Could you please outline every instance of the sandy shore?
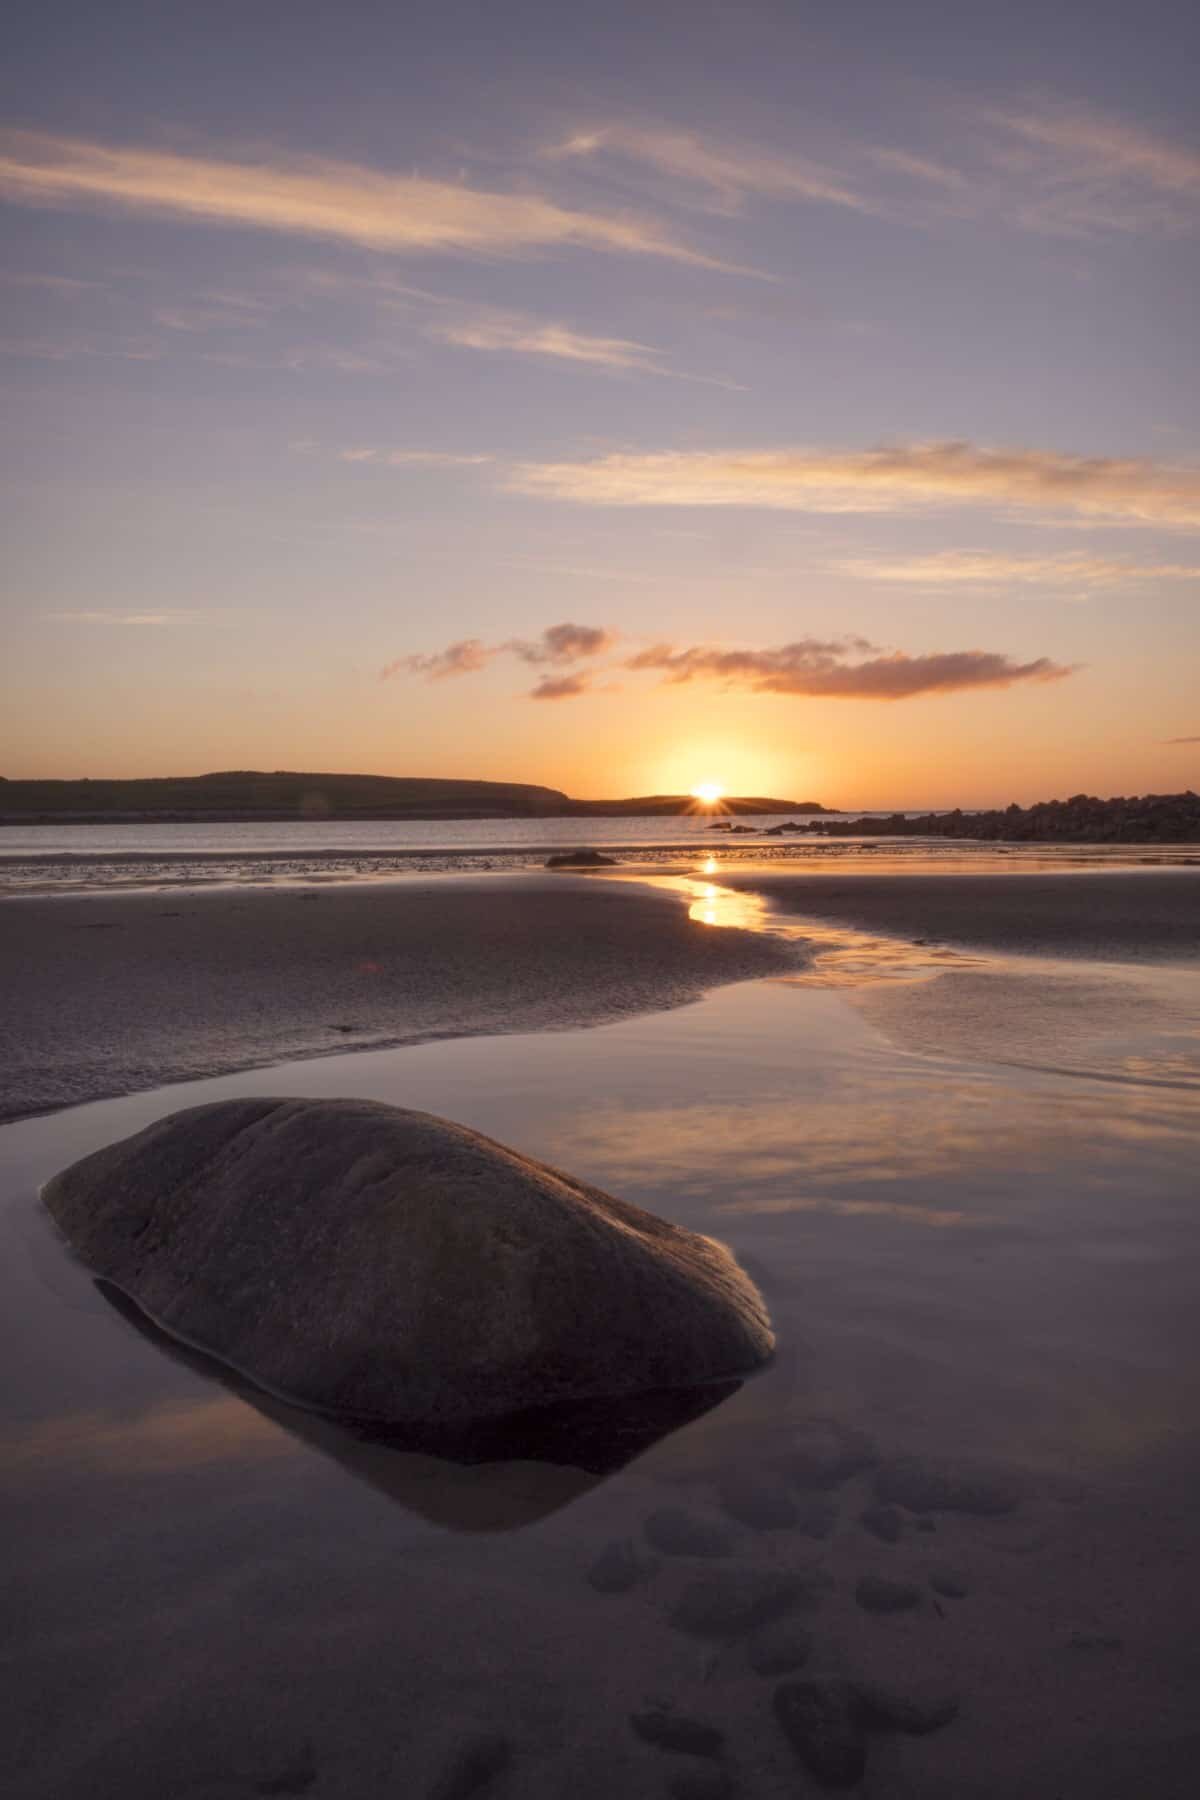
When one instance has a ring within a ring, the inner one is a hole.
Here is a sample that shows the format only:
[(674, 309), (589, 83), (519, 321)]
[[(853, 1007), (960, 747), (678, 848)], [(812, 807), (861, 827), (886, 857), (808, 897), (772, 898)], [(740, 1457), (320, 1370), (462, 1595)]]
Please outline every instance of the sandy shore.
[(422, 885), (219, 891), (12, 900), (0, 914), (0, 983), (7, 1000), (0, 1026), (0, 1120), (192, 1078), (356, 1047), (409, 1043), (440, 1037), (566, 1028), (684, 1004), (716, 985), (796, 968), (798, 952), (771, 940), (693, 923), (674, 897), (578, 878), (439, 879)]
[(783, 911), (895, 936), (1022, 954), (1118, 961), (1169, 960), (1200, 958), (1200, 872), (1191, 870), (1126, 869), (1118, 872), (1085, 870), (1066, 873), (944, 874), (720, 874), (721, 885), (755, 891)]

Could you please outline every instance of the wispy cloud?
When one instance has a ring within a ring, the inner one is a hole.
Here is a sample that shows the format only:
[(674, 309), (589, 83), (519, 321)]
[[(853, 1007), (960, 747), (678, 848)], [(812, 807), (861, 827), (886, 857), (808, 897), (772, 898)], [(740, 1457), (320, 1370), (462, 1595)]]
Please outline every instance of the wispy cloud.
[(54, 612), (44, 616), (54, 621), (124, 627), (163, 627), (191, 623), (204, 616), (200, 610), (175, 609), (158, 611), (87, 610)]
[(1168, 745), (1180, 746), (1187, 745), (1200, 744), (1200, 735), (1182, 736), (1169, 738), (1162, 741)]
[(1200, 565), (1168, 563), (1145, 563), (1073, 552), (1047, 555), (1006, 553), (971, 549), (953, 549), (924, 555), (901, 557), (861, 557), (846, 559), (834, 565), (843, 572), (864, 580), (929, 587), (958, 586), (997, 588), (1013, 585), (1081, 588), (1114, 588), (1152, 581), (1200, 581)]
[(732, 649), (703, 645), (680, 648), (663, 643), (637, 654), (625, 665), (633, 670), (657, 670), (671, 685), (703, 680), (753, 692), (825, 698), (896, 700), (932, 693), (1007, 686), (1023, 681), (1046, 682), (1062, 679), (1073, 671), (1044, 657), (1021, 663), (998, 653), (975, 650), (918, 655), (895, 651), (861, 655), (876, 648), (859, 639), (826, 641), (805, 639), (786, 645), (758, 650)]
[(519, 464), (506, 483), (513, 492), (595, 505), (682, 507), (749, 507), (820, 513), (890, 513), (962, 506), (1086, 516), (1090, 521), (1200, 527), (1200, 466), (1163, 464), (1142, 458), (1088, 457), (1042, 450), (984, 448), (962, 441), (877, 447), (863, 451), (793, 448), (612, 454), (588, 461)]
[(336, 451), (337, 459), (345, 463), (395, 467), (425, 466), (430, 467), (470, 467), (488, 463), (493, 459), (489, 453), (462, 453), (425, 449), (401, 449), (374, 447), (345, 447)]
[(1024, 107), (986, 109), (982, 123), (1000, 134), (993, 161), (1019, 180), (1021, 192), (1016, 210), (1017, 223), (1048, 233), (1084, 237), (1099, 231), (1153, 229), (1178, 234), (1194, 230), (1200, 220), (1200, 150), (1074, 104), (1044, 101)]
[(557, 323), (488, 315), (431, 325), (427, 335), (439, 341), (462, 348), (539, 356), (617, 369), (662, 374), (669, 373), (658, 365), (658, 353), (651, 347), (632, 340), (587, 334)]
[(621, 157), (703, 190), (708, 206), (725, 211), (736, 211), (747, 194), (825, 203), (867, 211), (868, 203), (837, 173), (813, 162), (760, 149), (717, 144), (688, 131), (657, 126), (641, 127), (625, 124), (610, 124), (577, 132), (544, 152), (550, 157), (593, 158), (602, 155)]
[(487, 191), (456, 183), (281, 151), (243, 162), (179, 154), (138, 146), (121, 146), (27, 131), (0, 134), (0, 192), (15, 202), (37, 206), (103, 207), (348, 242), (378, 250), (467, 252), (494, 256), (572, 247), (660, 257), (711, 267), (721, 266), (676, 239), (665, 227), (650, 219), (567, 207), (539, 194)]
[(427, 327), (426, 335), (436, 341), (461, 348), (546, 358), (587, 366), (705, 384), (742, 392), (739, 384), (720, 376), (702, 375), (671, 368), (664, 360), (665, 353), (635, 340), (586, 333), (563, 324), (524, 316), (489, 312), (470, 314), (451, 321), (438, 320)]

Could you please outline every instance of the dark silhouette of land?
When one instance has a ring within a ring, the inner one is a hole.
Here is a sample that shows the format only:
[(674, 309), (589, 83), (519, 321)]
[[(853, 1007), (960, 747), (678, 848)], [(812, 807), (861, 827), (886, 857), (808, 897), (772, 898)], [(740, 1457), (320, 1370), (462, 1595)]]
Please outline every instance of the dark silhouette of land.
[(1190, 790), (1175, 794), (1104, 798), (1078, 794), (1064, 801), (1047, 801), (1025, 808), (1012, 804), (1007, 809), (976, 812), (954, 811), (914, 817), (899, 812), (889, 817), (840, 818), (807, 827), (811, 831), (833, 836), (931, 837), (977, 841), (1123, 843), (1170, 842), (1200, 842), (1200, 796)]
[[(675, 816), (703, 809), (690, 795), (665, 795), (589, 801), (573, 799), (558, 789), (527, 784), (284, 771), (231, 771), (188, 777), (49, 780), (0, 779), (0, 824), (71, 823), (168, 823), (309, 820), (428, 820), (592, 816)], [(721, 810), (731, 813), (821, 813), (827, 810), (817, 803), (761, 797), (738, 797), (721, 801)]]

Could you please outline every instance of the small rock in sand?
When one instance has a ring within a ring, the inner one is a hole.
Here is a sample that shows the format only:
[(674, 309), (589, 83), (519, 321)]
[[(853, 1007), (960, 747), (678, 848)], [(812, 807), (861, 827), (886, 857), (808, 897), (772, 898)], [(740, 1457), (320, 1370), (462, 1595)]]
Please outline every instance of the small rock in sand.
[(660, 1566), (657, 1559), (643, 1555), (631, 1538), (611, 1542), (604, 1548), (588, 1572), (587, 1581), (597, 1592), (608, 1594), (626, 1592), (652, 1578)]
[(913, 1583), (893, 1580), (873, 1575), (868, 1575), (859, 1579), (855, 1588), (855, 1598), (861, 1608), (875, 1614), (886, 1614), (909, 1610), (919, 1604), (921, 1597), (921, 1590)]
[(738, 1522), (757, 1530), (787, 1529), (796, 1526), (799, 1516), (797, 1505), (787, 1487), (781, 1480), (768, 1474), (739, 1471), (723, 1477), (718, 1485), (719, 1499), (725, 1511)]
[(1105, 1634), (1074, 1631), (1067, 1640), (1067, 1647), (1072, 1650), (1093, 1651), (1119, 1651), (1124, 1647), (1121, 1636)]
[(837, 1677), (821, 1677), (780, 1685), (773, 1697), (773, 1708), (783, 1732), (810, 1773), (822, 1787), (837, 1789), (853, 1787), (862, 1779), (866, 1764), (865, 1730), (860, 1718), (857, 1694), (849, 1682)]
[(732, 1570), (695, 1580), (685, 1589), (670, 1616), (670, 1623), (678, 1629), (700, 1637), (731, 1638), (756, 1629), (790, 1612), (803, 1602), (807, 1586), (800, 1577), (765, 1572)]
[(544, 866), (548, 869), (592, 868), (606, 866), (616, 866), (616, 860), (592, 849), (580, 849), (553, 855), (548, 858)]
[(672, 1800), (729, 1800), (734, 1791), (733, 1783), (726, 1771), (712, 1766), (696, 1765), (678, 1771), (669, 1778), (666, 1790)]
[(642, 1740), (658, 1748), (695, 1756), (714, 1757), (719, 1756), (725, 1735), (717, 1728), (678, 1714), (665, 1707), (657, 1707), (629, 1715), (631, 1727)]
[(685, 1555), (714, 1558), (728, 1556), (734, 1549), (734, 1537), (721, 1523), (681, 1508), (663, 1508), (650, 1515), (645, 1521), (643, 1529), (648, 1540), (656, 1549), (671, 1555)]
[(995, 1517), (1015, 1511), (1020, 1498), (1011, 1482), (987, 1469), (980, 1469), (968, 1464), (944, 1463), (915, 1458), (903, 1458), (885, 1465), (878, 1473), (875, 1483), (876, 1496), (882, 1503), (900, 1505), (911, 1511), (925, 1513), (949, 1510), (985, 1517)]
[(897, 1509), (890, 1506), (876, 1505), (866, 1509), (860, 1516), (860, 1522), (865, 1529), (882, 1542), (894, 1545), (900, 1538), (903, 1530), (903, 1517)]
[(809, 1632), (789, 1619), (781, 1619), (756, 1631), (747, 1644), (747, 1659), (752, 1671), (762, 1676), (775, 1676), (792, 1673), (804, 1666), (811, 1654), (813, 1641)]
[(921, 1683), (855, 1682), (855, 1689), (861, 1716), (873, 1729), (897, 1731), (912, 1735), (925, 1735), (943, 1728), (957, 1716), (960, 1703), (954, 1694)]
[(944, 1568), (939, 1568), (930, 1572), (929, 1583), (934, 1592), (944, 1597), (959, 1599), (967, 1597), (970, 1589), (964, 1579), (954, 1571)]
[(493, 1732), (479, 1735), (464, 1743), (452, 1757), (430, 1791), (429, 1800), (469, 1800), (481, 1793), (510, 1766), (513, 1754), (511, 1743), (502, 1733)]
[(820, 1540), (827, 1539), (831, 1534), (837, 1521), (837, 1507), (833, 1501), (822, 1497), (813, 1497), (804, 1503), (797, 1515), (796, 1528), (804, 1535)]
[(863, 1433), (830, 1419), (815, 1419), (802, 1422), (792, 1433), (791, 1442), (776, 1459), (777, 1465), (795, 1485), (803, 1487), (831, 1488), (876, 1465), (879, 1459), (870, 1439)]

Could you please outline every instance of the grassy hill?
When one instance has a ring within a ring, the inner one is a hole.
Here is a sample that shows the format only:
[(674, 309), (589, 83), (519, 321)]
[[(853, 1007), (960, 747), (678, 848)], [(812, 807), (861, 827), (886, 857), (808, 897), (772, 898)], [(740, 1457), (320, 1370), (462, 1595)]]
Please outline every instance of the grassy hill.
[(435, 819), (560, 815), (567, 805), (567, 795), (549, 788), (519, 784), (296, 772), (231, 771), (191, 777), (140, 779), (0, 780), (0, 822), (161, 822), (313, 819), (334, 818), (344, 820)]
[[(592, 801), (573, 800), (557, 789), (523, 784), (284, 771), (227, 771), (197, 776), (136, 779), (0, 780), (0, 824), (65, 823), (151, 823), (268, 821), (298, 819), (391, 820), (606, 816), (674, 816), (698, 810), (693, 798), (681, 795)], [(763, 798), (730, 798), (721, 805), (725, 813), (820, 812), (819, 805)]]

